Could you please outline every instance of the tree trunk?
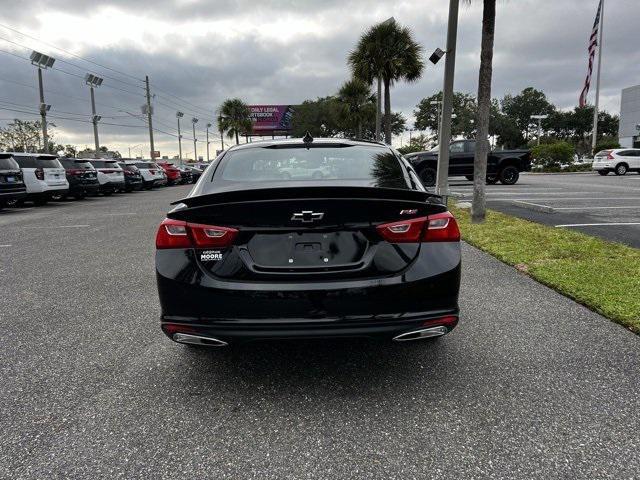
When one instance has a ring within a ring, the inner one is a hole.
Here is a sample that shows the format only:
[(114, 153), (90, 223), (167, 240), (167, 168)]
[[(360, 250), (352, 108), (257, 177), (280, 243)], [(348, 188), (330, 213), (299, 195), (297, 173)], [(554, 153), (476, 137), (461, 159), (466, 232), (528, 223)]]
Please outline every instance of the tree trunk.
[(238, 131), (239, 130), (235, 129), (235, 135), (236, 145), (240, 144), (239, 143), (239, 136)]
[(485, 220), (486, 212), (486, 200), (485, 193), (486, 183), (487, 161), (489, 150), (489, 143), (488, 138), (491, 101), (492, 66), (495, 25), (496, 0), (483, 0), (482, 36), (481, 45), (481, 60), (479, 73), (477, 126), (476, 149), (474, 159), (474, 176), (473, 197), (471, 217), (473, 223), (480, 223)]
[(381, 138), (381, 121), (382, 99), (382, 80), (380, 74), (377, 78), (377, 85), (376, 108), (376, 115), (375, 136), (375, 140), (380, 142)]
[(384, 107), (385, 111), (384, 116), (384, 124), (385, 142), (389, 145), (391, 145), (391, 113), (390, 90), (390, 82), (388, 79), (384, 79)]

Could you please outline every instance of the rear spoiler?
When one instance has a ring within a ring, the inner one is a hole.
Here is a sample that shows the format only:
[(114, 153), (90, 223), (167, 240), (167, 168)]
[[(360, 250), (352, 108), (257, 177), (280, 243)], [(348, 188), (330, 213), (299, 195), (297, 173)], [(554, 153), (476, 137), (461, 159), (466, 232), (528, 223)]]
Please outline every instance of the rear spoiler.
[(440, 196), (426, 192), (404, 189), (370, 187), (336, 186), (329, 187), (321, 186), (308, 186), (306, 187), (292, 187), (237, 190), (214, 193), (185, 198), (171, 203), (171, 205), (183, 204), (192, 207), (216, 204), (294, 199), (372, 199), (406, 201), (424, 202), (441, 204), (443, 200)]

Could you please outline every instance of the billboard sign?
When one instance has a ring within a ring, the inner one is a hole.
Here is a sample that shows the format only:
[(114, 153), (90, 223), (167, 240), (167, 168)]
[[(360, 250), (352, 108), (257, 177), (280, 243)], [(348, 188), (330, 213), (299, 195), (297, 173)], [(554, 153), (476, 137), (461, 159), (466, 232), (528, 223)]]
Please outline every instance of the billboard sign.
[(253, 123), (253, 135), (281, 135), (288, 134), (291, 129), (291, 122), (294, 110), (292, 106), (288, 105), (249, 105), (251, 119)]

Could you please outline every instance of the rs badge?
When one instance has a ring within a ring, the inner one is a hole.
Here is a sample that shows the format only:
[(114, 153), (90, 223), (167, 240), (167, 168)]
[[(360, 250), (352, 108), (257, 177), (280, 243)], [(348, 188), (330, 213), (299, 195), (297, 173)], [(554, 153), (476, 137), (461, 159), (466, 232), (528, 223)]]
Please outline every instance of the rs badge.
[(219, 261), (223, 259), (223, 255), (222, 251), (218, 250), (206, 250), (208, 251), (203, 251), (199, 252), (199, 258), (201, 262)]

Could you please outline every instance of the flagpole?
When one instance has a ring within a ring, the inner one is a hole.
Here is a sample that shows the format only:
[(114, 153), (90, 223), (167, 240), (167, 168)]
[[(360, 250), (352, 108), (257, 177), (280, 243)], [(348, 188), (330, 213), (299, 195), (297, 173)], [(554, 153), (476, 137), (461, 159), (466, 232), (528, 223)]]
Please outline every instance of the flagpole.
[(598, 56), (598, 64), (596, 80), (595, 100), (593, 122), (593, 133), (591, 149), (593, 154), (596, 154), (595, 149), (597, 141), (598, 119), (600, 84), (600, 76), (602, 60), (603, 36), (604, 10), (604, 0), (601, 0), (600, 22), (599, 31)]

